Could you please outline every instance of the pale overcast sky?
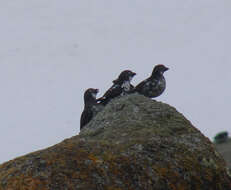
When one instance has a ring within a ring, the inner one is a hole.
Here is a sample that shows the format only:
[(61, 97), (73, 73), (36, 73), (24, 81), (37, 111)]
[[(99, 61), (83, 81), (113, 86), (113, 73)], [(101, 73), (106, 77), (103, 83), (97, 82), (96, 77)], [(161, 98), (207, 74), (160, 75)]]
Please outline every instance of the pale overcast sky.
[(101, 96), (123, 69), (130, 69), (138, 74), (133, 81), (134, 85), (148, 77), (156, 64), (163, 64), (170, 68), (165, 74), (167, 82), (167, 88), (164, 94), (156, 99), (174, 106), (190, 120), (203, 134), (211, 139), (217, 132), (225, 130), (230, 131), (230, 102), (231, 92), (230, 88), (231, 74), (231, 55), (230, 51), (231, 37), (230, 15), (231, 5), (231, 0), (154, 0), (115, 0), (71, 0), (67, 1), (47, 0), (0, 1), (0, 21), (1, 25), (0, 46), (0, 84), (2, 88), (0, 95), (0, 125), (1, 129), (0, 138), (0, 163), (24, 154), (50, 146), (79, 133), (79, 120), (83, 107), (83, 92), (90, 87), (99, 88)]

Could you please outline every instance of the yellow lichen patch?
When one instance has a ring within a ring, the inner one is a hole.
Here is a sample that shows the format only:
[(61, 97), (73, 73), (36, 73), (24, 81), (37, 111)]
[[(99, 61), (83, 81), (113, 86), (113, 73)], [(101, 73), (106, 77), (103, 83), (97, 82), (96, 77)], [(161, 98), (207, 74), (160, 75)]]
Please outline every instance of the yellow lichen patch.
[(185, 181), (174, 169), (169, 166), (166, 165), (166, 167), (153, 166), (153, 168), (156, 172), (157, 174), (160, 178), (165, 180), (170, 188), (170, 189), (175, 190), (186, 190), (188, 187), (187, 183)]
[(49, 190), (46, 187), (46, 183), (40, 179), (39, 178), (35, 178), (27, 176), (20, 175), (22, 176), (19, 176), (10, 180), (7, 185), (6, 188), (8, 190), (8, 189), (19, 190), (38, 190), (36, 189), (43, 190)]
[(103, 153), (102, 158), (106, 161), (110, 161), (115, 159), (115, 154), (113, 154), (109, 152), (104, 152), (104, 155)]
[(13, 167), (11, 168), (10, 168), (7, 170), (1, 173), (0, 172), (0, 177), (3, 178), (4, 178), (13, 174), (15, 174), (15, 173), (17, 170), (18, 169)]
[(89, 153), (88, 158), (94, 162), (97, 162), (99, 160), (95, 155), (91, 154), (90, 155)]

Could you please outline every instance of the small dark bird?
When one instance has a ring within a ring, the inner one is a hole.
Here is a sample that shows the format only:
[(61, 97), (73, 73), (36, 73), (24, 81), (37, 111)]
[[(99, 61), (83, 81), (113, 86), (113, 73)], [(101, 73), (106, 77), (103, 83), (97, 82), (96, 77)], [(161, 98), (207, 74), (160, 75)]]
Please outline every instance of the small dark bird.
[(130, 84), (132, 78), (137, 74), (129, 70), (124, 70), (126, 71), (121, 72), (118, 78), (117, 79), (113, 81), (113, 85), (111, 86), (109, 90), (107, 90), (105, 94), (100, 98), (98, 100), (101, 104), (105, 105), (112, 99), (118, 96), (128, 94), (134, 89), (134, 86)]
[(150, 77), (140, 83), (136, 86), (134, 91), (139, 93), (145, 96), (150, 98), (154, 98), (160, 96), (164, 91), (166, 87), (166, 83), (165, 79), (163, 75), (165, 71), (169, 70), (169, 68), (168, 68), (163, 65), (156, 65), (154, 68), (152, 73)]
[(89, 123), (92, 118), (96, 115), (97, 111), (97, 103), (96, 96), (99, 91), (98, 89), (96, 89), (90, 88), (86, 90), (84, 94), (84, 109), (81, 115), (80, 122), (80, 130), (88, 123)]

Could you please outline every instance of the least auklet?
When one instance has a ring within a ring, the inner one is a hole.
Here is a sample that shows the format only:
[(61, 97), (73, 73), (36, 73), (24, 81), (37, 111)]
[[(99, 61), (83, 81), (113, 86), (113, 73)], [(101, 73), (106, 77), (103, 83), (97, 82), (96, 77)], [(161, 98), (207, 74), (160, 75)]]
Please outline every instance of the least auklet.
[(90, 88), (86, 90), (84, 94), (84, 109), (81, 115), (80, 122), (80, 130), (88, 123), (89, 123), (92, 118), (99, 112), (102, 107), (102, 105), (98, 105), (97, 103), (96, 96), (99, 91), (98, 89)]
[(166, 87), (166, 83), (165, 79), (163, 75), (165, 71), (169, 70), (169, 68), (165, 67), (166, 66), (160, 64), (155, 66), (152, 73), (150, 77), (140, 83), (135, 87), (134, 91), (139, 93), (145, 96), (150, 98), (154, 98), (160, 96), (164, 91)]
[(100, 98), (98, 100), (101, 104), (105, 105), (112, 99), (118, 96), (128, 94), (134, 89), (134, 86), (130, 83), (132, 79), (132, 78), (137, 74), (129, 70), (124, 70), (126, 71), (121, 72), (119, 76), (116, 80), (113, 81), (113, 85), (111, 86), (109, 90), (107, 90), (105, 94)]

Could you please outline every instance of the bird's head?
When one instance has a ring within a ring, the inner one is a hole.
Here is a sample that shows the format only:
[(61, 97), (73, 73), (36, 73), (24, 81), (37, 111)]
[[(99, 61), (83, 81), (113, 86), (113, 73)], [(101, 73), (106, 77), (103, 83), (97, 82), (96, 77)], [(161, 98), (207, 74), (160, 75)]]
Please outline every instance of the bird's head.
[(122, 83), (126, 81), (129, 81), (130, 82), (136, 74), (136, 73), (133, 72), (129, 70), (125, 70), (121, 72), (118, 78), (119, 79), (114, 80), (113, 83), (115, 84), (119, 83), (118, 84)]
[(96, 99), (97, 93), (100, 91), (98, 89), (90, 88), (86, 90), (84, 94), (84, 101), (85, 103), (89, 101), (95, 101)]
[(158, 65), (156, 65), (153, 70), (152, 75), (163, 75), (164, 72), (170, 69), (165, 66), (161, 64)]

